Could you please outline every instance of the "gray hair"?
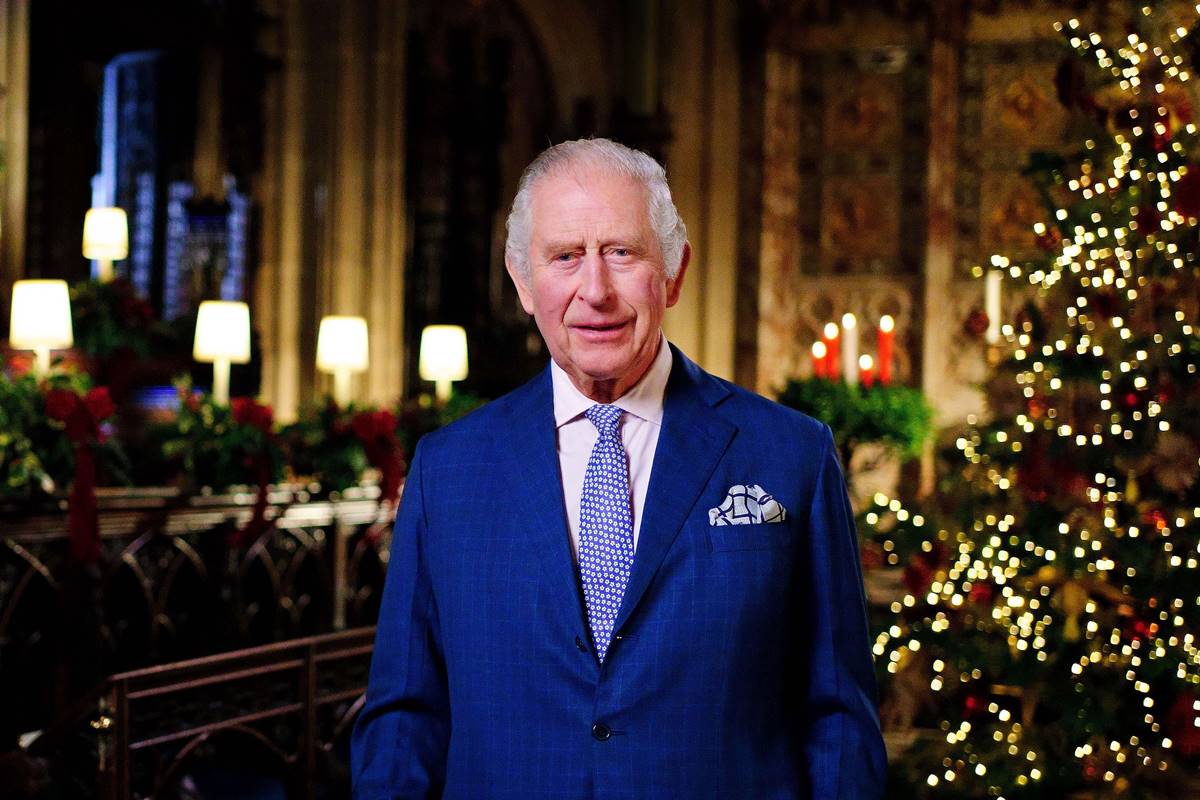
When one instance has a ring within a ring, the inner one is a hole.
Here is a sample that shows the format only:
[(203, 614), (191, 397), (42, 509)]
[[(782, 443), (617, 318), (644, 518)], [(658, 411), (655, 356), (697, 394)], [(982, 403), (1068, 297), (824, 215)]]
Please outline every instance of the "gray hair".
[(667, 276), (672, 279), (678, 274), (687, 237), (686, 228), (673, 202), (664, 169), (655, 159), (645, 153), (608, 139), (596, 138), (567, 141), (553, 146), (540, 153), (523, 172), (506, 224), (507, 234), (504, 256), (526, 283), (532, 274), (529, 261), (532, 232), (532, 190), (539, 180), (573, 165), (595, 166), (615, 174), (629, 177), (644, 185), (651, 226), (659, 243)]

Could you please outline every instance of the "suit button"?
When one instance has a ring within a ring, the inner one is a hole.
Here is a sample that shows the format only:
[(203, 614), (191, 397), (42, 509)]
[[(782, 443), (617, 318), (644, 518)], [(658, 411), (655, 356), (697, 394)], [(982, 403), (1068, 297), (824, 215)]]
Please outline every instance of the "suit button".
[(585, 653), (589, 651), (586, 645), (579, 636), (575, 636), (575, 645), (579, 651)]
[(603, 723), (597, 723), (592, 726), (591, 731), (594, 738), (599, 741), (606, 741), (611, 737), (612, 733), (611, 729)]

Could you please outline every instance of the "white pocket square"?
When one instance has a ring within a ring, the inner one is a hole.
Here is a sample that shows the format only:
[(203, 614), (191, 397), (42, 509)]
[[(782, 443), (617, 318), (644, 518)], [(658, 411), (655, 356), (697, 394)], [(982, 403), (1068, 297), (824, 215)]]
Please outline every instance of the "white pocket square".
[(771, 495), (757, 484), (743, 485), (731, 486), (722, 504), (709, 510), (710, 526), (738, 525), (783, 522), (786, 518), (786, 509)]

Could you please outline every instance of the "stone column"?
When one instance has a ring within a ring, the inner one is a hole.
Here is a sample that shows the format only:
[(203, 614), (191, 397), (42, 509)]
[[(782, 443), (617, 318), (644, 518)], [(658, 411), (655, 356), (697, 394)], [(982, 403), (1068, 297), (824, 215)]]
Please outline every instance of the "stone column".
[[(927, 398), (944, 397), (951, 372), (946, 356), (947, 331), (954, 330), (959, 323), (954, 314), (955, 304), (952, 300), (954, 261), (956, 251), (955, 228), (955, 177), (957, 158), (958, 79), (966, 13), (955, 0), (937, 0), (931, 15), (929, 87), (930, 94), (928, 162), (926, 178), (927, 201), (927, 236), (922, 291), (923, 307), (921, 385)], [(933, 443), (928, 442), (922, 457), (920, 490), (922, 495), (933, 492), (935, 481)]]
[(405, 26), (405, 5), (390, 2), (344, 3), (277, 0), (268, 12), (279, 21), (275, 53), (282, 66), (266, 93), (268, 127), (264, 173), (258, 196), (263, 209), (263, 256), (255, 293), (255, 318), (262, 335), (264, 355), (263, 393), (281, 420), (293, 419), (303, 405), (330, 388), (329, 379), (314, 370), (317, 323), (326, 314), (356, 314), (367, 318), (371, 340), (371, 370), (355, 381), (356, 400), (390, 404), (402, 393), (403, 263), (405, 228), (403, 106)]
[(737, 4), (708, 0), (674, 0), (667, 4), (662, 42), (664, 99), (674, 134), (666, 153), (668, 175), (677, 207), (688, 227), (693, 254), (679, 305), (667, 313), (665, 328), (668, 337), (706, 369), (730, 380), (734, 377), (737, 253), (739, 213), (738, 204), (741, 66), (737, 49), (738, 17)]
[(25, 213), (28, 125), (29, 17), (30, 11), (28, 0), (0, 0), (0, 88), (0, 145), (3, 149), (2, 198), (0, 202), (0, 297), (0, 308), (7, 309), (13, 282), (24, 276)]

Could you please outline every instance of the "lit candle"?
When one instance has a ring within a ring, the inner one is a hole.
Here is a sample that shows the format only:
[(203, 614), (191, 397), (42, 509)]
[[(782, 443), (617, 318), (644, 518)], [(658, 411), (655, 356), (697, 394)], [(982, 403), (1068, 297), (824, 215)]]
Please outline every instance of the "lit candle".
[(852, 313), (845, 313), (842, 318), (841, 352), (843, 368), (843, 377), (848, 384), (854, 385), (858, 384), (858, 335), (856, 319)]
[(821, 341), (817, 341), (812, 345), (813, 365), (813, 373), (815, 378), (821, 379), (828, 378), (827, 358), (828, 352), (827, 346)]
[(858, 359), (859, 375), (862, 385), (866, 388), (870, 387), (874, 384), (873, 359), (869, 354), (864, 354)]
[(827, 348), (826, 369), (826, 378), (833, 379), (837, 377), (840, 370), (839, 362), (840, 340), (840, 331), (835, 322), (829, 322), (824, 326), (822, 341)]
[(879, 380), (882, 385), (889, 385), (891, 381), (892, 357), (894, 334), (894, 319), (889, 315), (885, 315), (880, 319), (877, 336), (878, 374)]
[(985, 336), (986, 342), (990, 344), (996, 344), (1000, 341), (1001, 329), (1001, 283), (1003, 276), (999, 270), (988, 270), (985, 281), (985, 311), (988, 321), (988, 325)]

